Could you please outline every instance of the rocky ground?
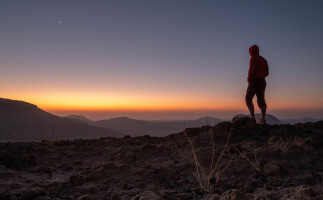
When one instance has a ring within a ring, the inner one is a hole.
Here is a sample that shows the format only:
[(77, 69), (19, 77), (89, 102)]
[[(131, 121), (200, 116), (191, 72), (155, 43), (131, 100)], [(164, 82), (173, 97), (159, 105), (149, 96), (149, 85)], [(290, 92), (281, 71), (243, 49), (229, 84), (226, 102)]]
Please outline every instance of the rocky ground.
[[(203, 191), (196, 178), (196, 167), (191, 147), (184, 132), (158, 138), (149, 136), (135, 137), (126, 136), (122, 138), (103, 138), (91, 140), (49, 141), (22, 143), (0, 143), (0, 199), (35, 199), (39, 200), (60, 199), (108, 199), (112, 200), (125, 199), (141, 200), (162, 199), (188, 199), (247, 199), (323, 199), (323, 122), (292, 125), (255, 125), (246, 118), (239, 118), (232, 123), (228, 122), (220, 123), (212, 127), (208, 126), (200, 128), (187, 129), (186, 134), (190, 138), (195, 149), (197, 158), (205, 174), (209, 174), (212, 158), (212, 139), (214, 143), (215, 157), (213, 166), (218, 166), (209, 182), (211, 187), (210, 191)], [(215, 164), (222, 151), (223, 153), (219, 162)], [(227, 137), (230, 136), (228, 144), (226, 146)], [(199, 172), (201, 178), (203, 173)]]

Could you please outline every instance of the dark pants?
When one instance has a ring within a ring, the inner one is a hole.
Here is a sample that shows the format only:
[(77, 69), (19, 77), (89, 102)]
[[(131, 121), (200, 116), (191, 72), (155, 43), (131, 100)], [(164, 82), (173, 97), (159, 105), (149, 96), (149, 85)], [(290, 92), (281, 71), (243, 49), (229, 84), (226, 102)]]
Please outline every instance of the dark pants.
[(257, 100), (258, 106), (260, 109), (268, 107), (267, 106), (265, 100), (265, 93), (266, 83), (265, 79), (255, 79), (257, 80), (252, 80), (249, 84), (247, 90), (245, 100), (248, 107), (253, 106), (253, 104), (252, 100), (255, 95), (257, 96)]

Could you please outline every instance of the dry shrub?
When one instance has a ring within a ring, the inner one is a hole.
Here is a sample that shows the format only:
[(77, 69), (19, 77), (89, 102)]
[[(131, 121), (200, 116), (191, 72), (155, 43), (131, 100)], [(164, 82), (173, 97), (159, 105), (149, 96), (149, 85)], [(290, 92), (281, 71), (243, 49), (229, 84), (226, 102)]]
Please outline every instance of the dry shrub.
[[(212, 154), (210, 167), (208, 168), (201, 165), (198, 158), (195, 147), (192, 141), (188, 135), (186, 131), (184, 131), (184, 134), (191, 148), (191, 149), (193, 156), (196, 169), (196, 172), (192, 174), (196, 177), (196, 178), (198, 182), (201, 189), (206, 192), (211, 192), (213, 189), (217, 184), (220, 178), (221, 173), (223, 173), (229, 166), (235, 154), (234, 153), (232, 157), (229, 161), (225, 162), (224, 163), (223, 156), (225, 152), (228, 148), (228, 143), (230, 138), (230, 134), (228, 137), (225, 145), (219, 156), (220, 157), (215, 158), (216, 151), (215, 148), (215, 144), (213, 138), (213, 132), (211, 128), (210, 127), (209, 132), (210, 138), (212, 142)], [(215, 179), (215, 182), (211, 180)]]

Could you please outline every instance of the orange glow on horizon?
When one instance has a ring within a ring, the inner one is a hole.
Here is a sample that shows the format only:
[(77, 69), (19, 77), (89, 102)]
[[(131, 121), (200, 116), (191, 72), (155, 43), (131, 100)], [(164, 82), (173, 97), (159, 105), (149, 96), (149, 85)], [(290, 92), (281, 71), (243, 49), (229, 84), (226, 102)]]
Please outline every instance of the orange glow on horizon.
[(157, 111), (170, 110), (174, 111), (193, 110), (223, 110), (242, 109), (238, 106), (234, 106), (228, 102), (214, 101), (205, 100), (201, 99), (200, 101), (180, 99), (168, 99), (170, 100), (163, 99), (157, 100), (153, 98), (147, 98), (147, 100), (142, 100), (134, 98), (128, 98), (124, 99), (117, 99), (87, 100), (80, 99), (79, 101), (68, 100), (62, 101), (50, 101), (34, 103), (39, 107), (45, 110), (61, 110), (94, 111), (105, 111), (109, 110), (120, 111)]
[(126, 110), (131, 111), (161, 111), (170, 110), (174, 111), (193, 110), (234, 110), (244, 108), (239, 103), (229, 99), (222, 99), (218, 100), (216, 99), (179, 96), (173, 96), (169, 97), (160, 95), (140, 96), (126, 95), (106, 96), (84, 95), (44, 95), (24, 97), (19, 96), (9, 97), (4, 97), (7, 98), (25, 101), (36, 105), (40, 108), (49, 111), (67, 110), (74, 111), (108, 111), (106, 110), (122, 111)]
[[(180, 93), (172, 93), (134, 92), (124, 93), (126, 92), (109, 91), (109, 93), (100, 91), (68, 91), (61, 90), (59, 91), (30, 91), (22, 93), (14, 93), (8, 92), (3, 94), (3, 98), (25, 101), (36, 105), (40, 108), (47, 111), (179, 111), (216, 110), (220, 111), (229, 110), (247, 110), (244, 100), (244, 94), (242, 93), (237, 96), (224, 95), (220, 96), (210, 93), (202, 94)], [(292, 101), (281, 99), (267, 99), (268, 110), (291, 110), (314, 109), (322, 109), (323, 107), (322, 103), (305, 103), (305, 100)], [(256, 98), (254, 98), (255, 109), (258, 109), (256, 101)]]
[[(247, 110), (243, 100), (239, 101), (222, 101), (202, 99), (198, 100), (174, 99), (161, 99), (158, 101), (152, 98), (148, 98), (146, 100), (138, 98), (114, 99), (85, 98), (64, 98), (39, 98), (38, 99), (32, 98), (10, 98), (12, 99), (25, 101), (36, 105), (40, 108), (47, 111), (200, 111), (202, 110), (217, 111)], [(293, 104), (288, 104), (273, 102), (268, 103), (268, 110), (291, 110), (314, 109), (320, 109), (322, 108), (311, 106), (300, 106), (295, 103)], [(257, 105), (254, 98), (255, 109), (258, 109)]]

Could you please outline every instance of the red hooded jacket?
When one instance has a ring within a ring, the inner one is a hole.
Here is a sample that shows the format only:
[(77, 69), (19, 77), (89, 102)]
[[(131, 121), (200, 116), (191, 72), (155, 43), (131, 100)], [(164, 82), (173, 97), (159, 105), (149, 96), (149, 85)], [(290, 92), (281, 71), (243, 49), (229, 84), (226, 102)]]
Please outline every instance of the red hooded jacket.
[(250, 47), (249, 52), (251, 56), (250, 63), (250, 65), (248, 73), (248, 82), (249, 82), (254, 79), (264, 78), (268, 76), (269, 75), (268, 64), (266, 60), (266, 59), (259, 55), (259, 49), (257, 45), (252, 45), (254, 46)]

